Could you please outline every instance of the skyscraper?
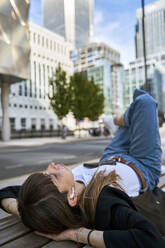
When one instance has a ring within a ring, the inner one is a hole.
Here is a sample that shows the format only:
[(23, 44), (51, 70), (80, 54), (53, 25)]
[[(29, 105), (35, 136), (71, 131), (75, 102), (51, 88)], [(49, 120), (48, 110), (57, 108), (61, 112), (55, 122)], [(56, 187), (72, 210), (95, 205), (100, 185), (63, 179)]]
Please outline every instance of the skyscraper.
[[(146, 50), (146, 56), (151, 55), (157, 53), (163, 52), (165, 49), (165, 0), (159, 0), (155, 2), (145, 6), (145, 30)], [(135, 38), (136, 42), (136, 57), (139, 58), (143, 56), (143, 49), (142, 18), (142, 9), (138, 9), (136, 13), (137, 19), (136, 30), (136, 34)]]
[(90, 80), (93, 76), (94, 81), (102, 90), (105, 98), (104, 105), (104, 114), (119, 114), (119, 110), (122, 110), (122, 98), (121, 94), (122, 84), (122, 77), (121, 79), (122, 71), (122, 67), (120, 63), (120, 53), (107, 45), (103, 43), (92, 42), (84, 47), (76, 50), (72, 53), (71, 58), (74, 64), (74, 68), (75, 72), (81, 72), (86, 75), (87, 75)]
[(72, 43), (75, 48), (79, 48), (87, 45), (93, 36), (93, 18), (94, 4), (94, 0), (42, 0), (43, 12), (43, 23), (45, 27), (51, 30), (64, 37), (67, 41)]

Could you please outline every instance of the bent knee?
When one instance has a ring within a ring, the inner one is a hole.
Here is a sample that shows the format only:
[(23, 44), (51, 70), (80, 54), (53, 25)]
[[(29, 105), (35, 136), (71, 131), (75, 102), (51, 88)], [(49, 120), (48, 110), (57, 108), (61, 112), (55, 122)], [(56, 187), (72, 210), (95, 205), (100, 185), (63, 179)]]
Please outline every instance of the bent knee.
[(152, 96), (151, 96), (147, 93), (145, 94), (143, 94), (136, 97), (135, 101), (139, 106), (144, 107), (149, 107), (153, 106), (156, 107), (157, 105), (157, 103)]

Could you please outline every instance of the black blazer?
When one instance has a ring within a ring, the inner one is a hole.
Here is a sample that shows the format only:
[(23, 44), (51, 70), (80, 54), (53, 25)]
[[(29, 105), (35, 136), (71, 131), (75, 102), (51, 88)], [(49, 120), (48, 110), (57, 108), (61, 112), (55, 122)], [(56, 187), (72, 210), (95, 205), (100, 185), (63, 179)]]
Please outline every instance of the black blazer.
[(103, 236), (105, 244), (107, 248), (165, 248), (165, 244), (160, 234), (154, 225), (152, 224), (136, 210), (136, 208), (127, 194), (115, 188), (106, 185), (103, 189), (99, 197), (96, 210), (95, 223), (95, 228), (98, 230), (103, 230)]
[[(137, 211), (135, 206), (127, 194), (115, 188), (109, 186), (105, 186), (100, 194), (97, 205), (95, 219), (95, 229), (104, 231), (103, 234), (104, 241), (107, 248), (165, 248), (165, 244), (163, 239), (154, 225), (152, 224), (139, 213)], [(0, 207), (2, 208), (1, 204), (1, 200), (5, 198), (17, 198), (19, 192), (20, 186), (10, 186), (0, 190)]]

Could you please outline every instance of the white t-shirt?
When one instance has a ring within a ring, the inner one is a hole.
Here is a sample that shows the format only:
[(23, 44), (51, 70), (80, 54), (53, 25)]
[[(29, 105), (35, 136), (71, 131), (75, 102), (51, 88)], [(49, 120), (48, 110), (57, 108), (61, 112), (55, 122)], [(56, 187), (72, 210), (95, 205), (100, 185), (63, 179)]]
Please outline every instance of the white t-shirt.
[(83, 182), (85, 186), (87, 186), (91, 180), (96, 170), (101, 171), (106, 170), (105, 175), (110, 173), (111, 171), (115, 170), (116, 174), (117, 174), (120, 176), (121, 180), (118, 182), (119, 184), (125, 191), (130, 197), (135, 197), (139, 195), (140, 188), (140, 184), (139, 179), (137, 175), (132, 168), (131, 168), (125, 164), (118, 162), (116, 162), (116, 165), (103, 165), (98, 168), (87, 168), (83, 166), (83, 164), (80, 165), (76, 167), (72, 170), (72, 172), (74, 176), (74, 180)]

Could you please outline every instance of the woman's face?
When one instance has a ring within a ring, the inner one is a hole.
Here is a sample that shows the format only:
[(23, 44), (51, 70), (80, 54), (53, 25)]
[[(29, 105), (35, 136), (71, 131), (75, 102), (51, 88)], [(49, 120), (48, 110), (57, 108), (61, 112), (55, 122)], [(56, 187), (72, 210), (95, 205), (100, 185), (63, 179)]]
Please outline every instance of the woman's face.
[(70, 168), (62, 164), (56, 164), (56, 166), (53, 162), (51, 163), (50, 163), (45, 172), (46, 174), (51, 176), (53, 182), (57, 187), (60, 192), (64, 192), (66, 191), (68, 192), (74, 185), (74, 178), (72, 172)]

